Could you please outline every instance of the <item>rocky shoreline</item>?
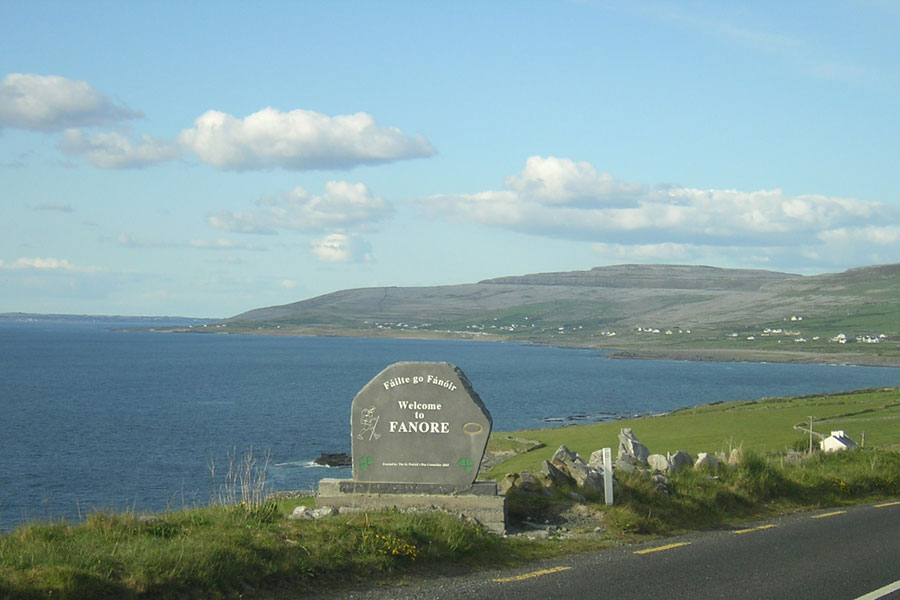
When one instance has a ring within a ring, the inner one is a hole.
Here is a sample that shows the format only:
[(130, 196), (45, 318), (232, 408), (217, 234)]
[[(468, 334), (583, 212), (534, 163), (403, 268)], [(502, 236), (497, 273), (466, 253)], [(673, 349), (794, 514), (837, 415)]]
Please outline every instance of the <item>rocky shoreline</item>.
[(769, 351), (744, 351), (709, 349), (672, 349), (662, 350), (641, 349), (613, 351), (605, 357), (612, 359), (641, 360), (664, 360), (710, 362), (735, 362), (817, 364), (828, 364), (852, 366), (900, 367), (900, 360), (889, 357), (855, 354), (821, 354), (809, 352)]
[[(407, 339), (427, 339), (464, 340), (497, 343), (536, 344), (564, 348), (594, 350), (606, 353), (604, 357), (612, 359), (688, 361), (699, 362), (744, 362), (767, 363), (826, 364), (850, 366), (900, 367), (900, 357), (893, 357), (851, 352), (837, 354), (782, 350), (744, 350), (709, 348), (668, 348), (664, 349), (644, 348), (625, 348), (619, 349), (578, 342), (560, 343), (549, 343), (545, 341), (523, 340), (512, 340), (494, 336), (464, 337), (420, 330), (413, 332), (362, 332), (355, 330), (325, 330), (318, 328), (302, 328), (293, 330), (228, 331), (234, 335), (253, 335), (351, 337)], [(174, 333), (227, 333), (223, 331), (179, 328), (156, 329), (156, 331)]]

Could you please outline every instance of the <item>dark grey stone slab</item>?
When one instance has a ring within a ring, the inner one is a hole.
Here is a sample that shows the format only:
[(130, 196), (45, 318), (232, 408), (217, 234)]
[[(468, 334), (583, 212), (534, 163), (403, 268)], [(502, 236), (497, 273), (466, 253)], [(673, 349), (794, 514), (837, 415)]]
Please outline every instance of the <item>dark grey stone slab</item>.
[(353, 469), (353, 480), (361, 482), (440, 484), (466, 488), (474, 482), (492, 427), (491, 416), (468, 380), (459, 368), (449, 363), (437, 362), (402, 362), (391, 365), (370, 381), (354, 398), (351, 410), (351, 426)]

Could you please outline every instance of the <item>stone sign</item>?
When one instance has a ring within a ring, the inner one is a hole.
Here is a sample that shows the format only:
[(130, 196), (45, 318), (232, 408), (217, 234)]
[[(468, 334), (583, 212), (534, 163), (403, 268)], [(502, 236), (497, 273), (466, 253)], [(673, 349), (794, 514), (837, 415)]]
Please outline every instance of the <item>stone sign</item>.
[(351, 410), (353, 481), (363, 482), (439, 484), (464, 487), (473, 485), (491, 431), (493, 419), (461, 370), (452, 364), (439, 362), (399, 362), (388, 367), (368, 383), (354, 398)]

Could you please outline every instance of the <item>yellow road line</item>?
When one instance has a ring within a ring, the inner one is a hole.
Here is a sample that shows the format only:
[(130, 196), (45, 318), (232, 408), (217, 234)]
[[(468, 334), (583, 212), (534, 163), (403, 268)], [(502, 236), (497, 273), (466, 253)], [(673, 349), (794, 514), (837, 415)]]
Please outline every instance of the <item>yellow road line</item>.
[(657, 547), (636, 551), (635, 550), (634, 554), (640, 554), (640, 555), (672, 549), (688, 545), (691, 543), (689, 542), (683, 542), (679, 543), (675, 543)]
[(880, 504), (873, 506), (876, 508), (880, 508), (894, 506), (900, 505), (900, 501), (892, 501), (894, 502), (889, 502), (881, 504)]
[(732, 533), (738, 535), (768, 529), (776, 527), (774, 524), (768, 524), (750, 528), (738, 530), (733, 531)]
[(497, 578), (493, 579), (493, 582), (498, 583), (505, 583), (521, 581), (546, 575), (564, 571), (571, 570), (573, 567), (562, 566), (549, 569), (542, 570), (511, 577), (503, 578)]
[(900, 579), (879, 589), (859, 597), (855, 600), (877, 600), (887, 596), (895, 591), (900, 590)]
[(844, 514), (847, 512), (844, 510), (839, 510), (841, 511), (836, 511), (812, 516), (811, 518), (815, 519), (824, 518)]

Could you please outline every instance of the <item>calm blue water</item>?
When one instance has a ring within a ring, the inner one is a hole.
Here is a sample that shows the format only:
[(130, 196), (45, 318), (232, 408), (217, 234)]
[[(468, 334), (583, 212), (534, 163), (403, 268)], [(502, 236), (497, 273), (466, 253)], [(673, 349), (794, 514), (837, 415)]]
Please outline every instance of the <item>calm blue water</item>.
[(493, 415), (495, 431), (551, 426), (572, 419), (589, 421), (665, 411), (710, 402), (900, 385), (900, 369), (806, 365), (607, 360), (599, 352), (524, 345), (466, 342), (304, 337), (264, 337), (109, 331), (101, 324), (0, 322), (0, 530), (7, 530), (27, 519), (76, 518), (97, 508), (132, 508), (141, 512), (208, 503), (214, 488), (208, 465), (215, 461), (221, 474), (229, 454), (253, 447), (257, 454), (272, 453), (268, 477), (273, 489), (310, 489), (324, 476), (349, 476), (349, 470), (309, 466), (321, 452), (349, 452), (349, 411), (353, 396), (387, 365), (400, 360), (448, 361), (461, 367)]

